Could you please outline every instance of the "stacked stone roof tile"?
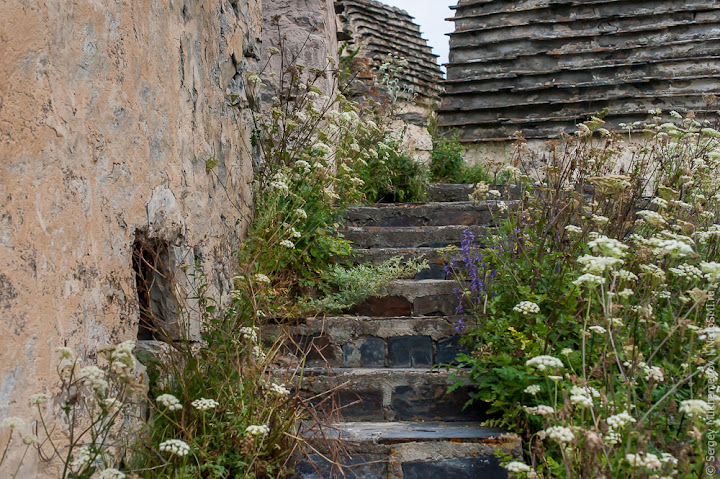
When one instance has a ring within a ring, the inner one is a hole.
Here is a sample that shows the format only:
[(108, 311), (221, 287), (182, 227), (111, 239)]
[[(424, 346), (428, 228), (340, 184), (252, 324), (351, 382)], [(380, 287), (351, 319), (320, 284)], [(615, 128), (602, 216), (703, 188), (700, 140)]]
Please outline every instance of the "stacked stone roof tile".
[(608, 120), (614, 125), (647, 119), (649, 109), (704, 112), (707, 107), (703, 94), (720, 93), (720, 2), (716, 0), (460, 0), (455, 8), (455, 32), (450, 35), (450, 60), (440, 114), (440, 126), (457, 129), (463, 142), (509, 140), (518, 129), (527, 138), (552, 138), (572, 129), (595, 112), (609, 108)]
[(419, 26), (413, 21), (413, 17), (403, 10), (372, 0), (337, 0), (336, 7), (343, 27), (350, 35), (355, 48), (360, 47), (359, 57), (368, 58), (378, 66), (390, 53), (405, 58), (409, 63), (406, 73), (400, 78), (405, 86), (411, 87), (418, 96), (417, 100), (423, 103), (431, 104), (439, 101), (443, 74), (437, 63), (437, 57), (422, 36)]

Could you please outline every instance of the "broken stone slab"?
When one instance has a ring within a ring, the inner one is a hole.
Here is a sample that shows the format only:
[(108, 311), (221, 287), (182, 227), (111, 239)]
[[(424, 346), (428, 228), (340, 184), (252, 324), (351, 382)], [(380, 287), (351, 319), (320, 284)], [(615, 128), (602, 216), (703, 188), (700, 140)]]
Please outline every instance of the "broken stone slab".
[(447, 226), (381, 227), (349, 227), (341, 231), (342, 236), (353, 243), (356, 248), (405, 248), (428, 247), (432, 248), (443, 247), (450, 245), (458, 245), (462, 242), (464, 231), (469, 230), (479, 240), (493, 229), (482, 226), (446, 225)]
[(353, 308), (352, 312), (359, 315), (381, 317), (408, 316), (427, 316), (434, 315), (447, 316), (456, 314), (457, 307), (459, 303), (455, 291), (462, 289), (462, 285), (459, 281), (428, 279), (426, 280), (396, 280), (380, 295), (370, 298)]

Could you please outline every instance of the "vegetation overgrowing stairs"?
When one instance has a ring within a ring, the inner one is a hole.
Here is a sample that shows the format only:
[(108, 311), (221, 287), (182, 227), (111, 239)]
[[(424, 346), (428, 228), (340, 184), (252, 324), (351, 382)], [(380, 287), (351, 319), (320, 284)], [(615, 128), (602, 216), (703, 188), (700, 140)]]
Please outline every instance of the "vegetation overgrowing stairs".
[[(386, 204), (351, 208), (346, 215), (345, 238), (350, 239), (367, 260), (378, 263), (397, 255), (408, 257), (424, 256), (432, 266), (411, 279), (398, 280), (390, 286), (383, 297), (370, 299), (356, 308), (355, 315), (307, 320), (295, 328), (295, 341), (308, 352), (302, 390), (310, 396), (333, 389), (333, 403), (341, 408), (342, 420), (333, 426), (332, 433), (345, 452), (340, 462), (347, 467), (344, 477), (368, 479), (391, 478), (495, 479), (508, 477), (493, 453), (501, 446), (507, 453), (518, 453), (520, 445), (519, 438), (481, 425), (483, 411), (479, 405), (462, 409), (472, 392), (468, 385), (446, 394), (451, 378), (445, 369), (432, 369), (433, 365), (452, 362), (460, 348), (455, 312), (457, 283), (447, 278), (439, 249), (451, 244), (459, 244), (465, 229), (469, 228), (479, 236), (492, 226), (491, 202), (476, 205), (466, 199), (473, 188), (468, 185), (433, 185), (430, 190), (431, 202), (419, 204)], [(320, 450), (296, 468), (301, 479), (341, 477), (323, 457), (325, 451)]]

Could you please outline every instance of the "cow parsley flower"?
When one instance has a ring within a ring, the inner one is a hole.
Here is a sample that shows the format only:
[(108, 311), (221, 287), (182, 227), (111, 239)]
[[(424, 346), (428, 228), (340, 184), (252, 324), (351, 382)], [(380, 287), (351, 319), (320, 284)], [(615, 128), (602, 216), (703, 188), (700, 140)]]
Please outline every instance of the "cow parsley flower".
[(606, 421), (609, 427), (614, 430), (618, 430), (622, 429), (626, 426), (631, 423), (635, 423), (636, 419), (631, 416), (626, 410), (624, 412), (608, 417)]
[(24, 419), (20, 417), (15, 416), (11, 416), (3, 419), (0, 426), (4, 428), (16, 429), (22, 427), (25, 423)]
[(606, 329), (601, 326), (595, 325), (594, 326), (590, 326), (588, 329), (593, 332), (599, 334), (604, 334), (608, 331)]
[(538, 394), (541, 390), (541, 386), (539, 385), (530, 385), (525, 388), (524, 392), (528, 394), (530, 394), (534, 396)]
[(107, 468), (100, 472), (97, 479), (125, 479), (126, 475), (120, 471), (114, 468)]
[(201, 398), (195, 400), (191, 403), (194, 408), (201, 411), (206, 411), (215, 408), (219, 406), (218, 402), (212, 399)]
[(601, 276), (589, 273), (585, 273), (572, 283), (579, 286), (586, 284), (591, 287), (596, 285), (603, 284), (606, 280)]
[(563, 364), (561, 360), (557, 358), (547, 355), (542, 355), (529, 359), (531, 360), (526, 361), (527, 366), (533, 367), (539, 371), (543, 372), (548, 370), (552, 370), (559, 369), (563, 368)]
[(91, 366), (93, 365), (81, 368), (77, 376), (83, 380), (83, 384), (89, 387), (97, 393), (102, 393), (108, 389), (109, 385), (105, 377), (105, 372), (97, 366)]
[(528, 414), (545, 416), (544, 415), (554, 414), (555, 410), (551, 406), (543, 405), (537, 405), (539, 406), (530, 407), (524, 406), (524, 409)]
[(254, 278), (256, 282), (266, 284), (270, 284), (271, 282), (270, 278), (267, 275), (260, 273), (254, 275)]
[(47, 402), (50, 398), (51, 397), (47, 394), (43, 393), (38, 393), (31, 395), (29, 399), (29, 402), (31, 406), (38, 406), (43, 404)]
[(284, 247), (289, 249), (293, 249), (295, 248), (295, 244), (292, 241), (288, 240), (281, 240), (279, 244)]
[(699, 264), (702, 271), (705, 275), (706, 280), (712, 283), (716, 283), (720, 282), (720, 263), (714, 262), (703, 262)]
[(183, 407), (178, 398), (171, 394), (162, 394), (156, 398), (157, 403), (161, 405), (171, 411), (179, 410)]
[(660, 214), (654, 211), (650, 210), (642, 210), (637, 213), (643, 220), (651, 225), (657, 227), (661, 227), (668, 223), (667, 222), (664, 217)]
[(644, 366), (643, 369), (646, 379), (650, 381), (651, 380), (657, 382), (664, 382), (664, 374), (663, 370), (659, 367), (655, 366)]
[(245, 430), (246, 434), (253, 436), (264, 436), (269, 434), (269, 427), (266, 425), (250, 425)]
[(579, 227), (574, 225), (567, 225), (564, 229), (569, 233), (575, 234), (579, 234), (583, 232), (582, 228)]
[(529, 301), (522, 301), (513, 308), (513, 310), (520, 313), (524, 315), (539, 313), (540, 309), (536, 303)]
[(523, 473), (530, 472), (531, 470), (530, 466), (522, 462), (517, 461), (513, 461), (508, 463), (505, 467), (508, 472), (515, 473)]
[(247, 326), (245, 327), (241, 327), (238, 331), (243, 338), (249, 340), (255, 344), (258, 340), (257, 329), (254, 327)]
[(686, 278), (692, 280), (699, 280), (703, 278), (703, 274), (701, 270), (695, 266), (687, 263), (685, 263), (673, 268), (668, 268), (668, 270), (677, 276), (682, 278)]
[(654, 454), (650, 453), (641, 453), (635, 454), (629, 453), (631, 454), (626, 454), (625, 458), (629, 463), (635, 467), (643, 467), (651, 471), (658, 471), (662, 469), (662, 464), (658, 457)]
[(568, 443), (573, 441), (575, 436), (570, 428), (562, 426), (553, 426), (542, 431), (538, 434), (541, 439), (549, 438), (561, 444)]
[(297, 208), (295, 211), (295, 216), (296, 214), (299, 218), (306, 219), (308, 218), (307, 214), (305, 210), (301, 208)]
[(171, 439), (160, 443), (159, 447), (160, 451), (168, 452), (179, 457), (183, 457), (189, 453), (190, 449), (189, 445), (185, 442), (181, 440), (177, 439)]
[(679, 411), (685, 413), (691, 417), (705, 417), (712, 409), (710, 405), (706, 401), (697, 399), (687, 400), (681, 401)]
[(588, 243), (588, 245), (595, 253), (618, 258), (622, 258), (626, 253), (628, 249), (628, 246), (618, 240), (602, 235)]
[(285, 397), (290, 395), (290, 391), (286, 388), (284, 384), (282, 384), (272, 383), (270, 387), (270, 391), (282, 397)]
[(609, 218), (605, 216), (592, 214), (592, 221), (598, 225), (603, 225), (608, 223), (609, 222)]
[(73, 451), (72, 458), (71, 466), (76, 469), (81, 467), (89, 463), (91, 459), (91, 454), (89, 448), (86, 446), (82, 446), (77, 448)]

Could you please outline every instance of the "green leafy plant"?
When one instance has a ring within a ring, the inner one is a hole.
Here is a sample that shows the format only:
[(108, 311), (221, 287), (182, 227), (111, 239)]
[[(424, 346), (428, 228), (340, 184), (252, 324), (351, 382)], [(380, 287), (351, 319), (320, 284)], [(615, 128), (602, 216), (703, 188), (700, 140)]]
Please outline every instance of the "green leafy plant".
[(700, 478), (704, 473), (708, 435), (715, 423), (713, 401), (708, 395), (718, 380), (714, 314), (720, 269), (718, 243), (720, 134), (708, 124), (674, 114), (677, 121), (642, 125), (648, 137), (629, 154), (616, 146), (619, 139), (605, 129), (601, 117), (582, 124), (575, 138), (567, 137), (555, 157), (542, 161), (520, 142), (514, 160), (521, 170), (515, 175), (519, 196), (503, 198), (507, 214), (496, 234), (482, 240), (482, 246), (468, 232), (452, 268), (470, 286), (462, 293), (467, 343), (473, 351), (457, 358), (478, 390), (475, 400), (489, 402), (494, 423), (522, 433), (527, 443), (526, 462), (508, 462), (508, 469), (518, 477), (667, 477)]

